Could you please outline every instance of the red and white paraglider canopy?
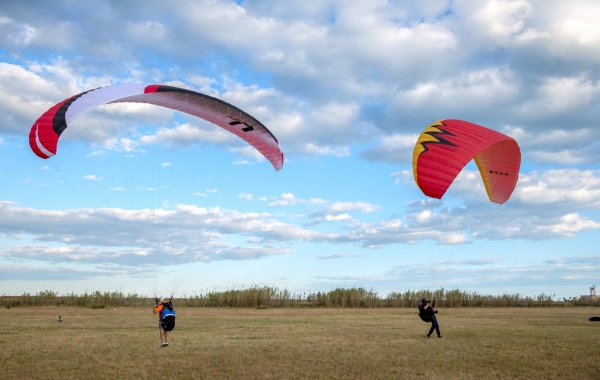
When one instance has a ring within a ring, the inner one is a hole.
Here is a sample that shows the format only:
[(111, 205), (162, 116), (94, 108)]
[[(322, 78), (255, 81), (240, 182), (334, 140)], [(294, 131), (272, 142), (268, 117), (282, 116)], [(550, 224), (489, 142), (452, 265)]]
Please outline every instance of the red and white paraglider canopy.
[(56, 154), (59, 137), (73, 119), (90, 108), (109, 103), (134, 102), (151, 104), (179, 111), (199, 117), (215, 124), (240, 137), (258, 150), (278, 170), (283, 166), (284, 156), (274, 135), (260, 122), (244, 111), (222, 100), (203, 94), (185, 89), (166, 85), (122, 84), (93, 89), (68, 98), (50, 108), (36, 120), (31, 129), (29, 137), (30, 146), (33, 152), (40, 157), (46, 159)]

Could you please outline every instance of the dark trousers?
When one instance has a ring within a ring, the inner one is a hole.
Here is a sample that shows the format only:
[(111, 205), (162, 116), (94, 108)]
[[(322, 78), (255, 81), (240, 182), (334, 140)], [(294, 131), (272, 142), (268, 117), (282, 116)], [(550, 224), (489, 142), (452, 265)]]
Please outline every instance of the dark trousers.
[(432, 325), (427, 335), (428, 337), (432, 334), (435, 329), (436, 332), (438, 337), (442, 336), (441, 335), (439, 327), (439, 325), (435, 316), (436, 315), (432, 315), (431, 320)]

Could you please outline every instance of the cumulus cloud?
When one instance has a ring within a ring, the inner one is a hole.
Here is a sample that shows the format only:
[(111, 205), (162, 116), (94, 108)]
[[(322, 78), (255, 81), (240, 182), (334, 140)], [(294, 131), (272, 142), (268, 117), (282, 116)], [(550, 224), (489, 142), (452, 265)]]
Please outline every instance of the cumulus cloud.
[(600, 208), (600, 172), (593, 170), (585, 170), (565, 169), (563, 170), (550, 170), (543, 172), (534, 172), (527, 174), (522, 174), (519, 179), (518, 185), (513, 196), (520, 205), (535, 205), (552, 204), (554, 208), (559, 208), (564, 211), (571, 210), (596, 209)]
[[(218, 96), (248, 110), (274, 131), (289, 154), (344, 157), (351, 154), (351, 145), (370, 141), (380, 145), (363, 156), (371, 160), (392, 160), (394, 149), (389, 144), (415, 134), (432, 121), (447, 117), (465, 118), (497, 129), (504, 125), (519, 125), (532, 133), (558, 130), (579, 132), (593, 128), (600, 115), (592, 106), (600, 99), (598, 73), (587, 68), (599, 59), (598, 50), (589, 48), (599, 40), (595, 21), (600, 10), (593, 1), (580, 0), (566, 5), (559, 1), (523, 1), (503, 0), (447, 2), (439, 0), (426, 5), (348, 2), (333, 1), (310, 7), (293, 2), (283, 7), (270, 3), (184, 2), (177, 8), (158, 3), (146, 4), (149, 16), (132, 19), (127, 7), (116, 4), (99, 5), (91, 18), (85, 11), (79, 20), (66, 20), (60, 2), (43, 10), (44, 17), (24, 17), (17, 3), (5, 8), (0, 24), (4, 41), (17, 55), (33, 48), (64, 55), (85, 54), (86, 65), (54, 55), (46, 62), (0, 63), (0, 79), (6, 94), (0, 104), (5, 119), (0, 128), (15, 134), (27, 129), (36, 116), (56, 101), (89, 88), (121, 81), (165, 81)], [(80, 138), (88, 142), (105, 143), (123, 130), (125, 115), (112, 110), (86, 119), (85, 125), (100, 126), (69, 133), (64, 138)], [(142, 135), (146, 143), (161, 141), (170, 144), (200, 141), (226, 143), (218, 133), (208, 133), (185, 123), (170, 129)], [(554, 153), (573, 163), (575, 143), (561, 149), (551, 145), (539, 148), (530, 158), (547, 161)], [(244, 83), (245, 75), (223, 61), (243, 61), (246, 69), (258, 74), (269, 72), (267, 83)], [(206, 69), (190, 71), (180, 66), (195, 61), (198, 54), (208, 57)], [(167, 72), (145, 66), (137, 50), (159, 61)], [(125, 26), (124, 31), (104, 27), (107, 19)], [(583, 153), (590, 163), (595, 148)], [(114, 72), (114, 76), (89, 75), (98, 72)], [(106, 60), (108, 56), (121, 63), (120, 68)], [(48, 36), (61, 45), (49, 45)], [(218, 60), (219, 53), (227, 56), (225, 60)]]
[(188, 124), (175, 126), (174, 128), (161, 128), (154, 134), (142, 136), (139, 141), (144, 144), (186, 145), (198, 144), (199, 142), (222, 143), (234, 138), (229, 133), (221, 129), (210, 126), (210, 128), (202, 128)]
[[(0, 234), (6, 239), (19, 239), (32, 242), (3, 249), (1, 256), (27, 258), (57, 262), (117, 262), (127, 266), (144, 262), (149, 256), (166, 263), (205, 261), (228, 259), (241, 260), (288, 253), (293, 242), (306, 242), (332, 244), (349, 244), (372, 249), (397, 244), (414, 244), (427, 239), (445, 245), (464, 244), (483, 239), (495, 240), (510, 239), (539, 240), (571, 238), (582, 232), (600, 229), (600, 222), (591, 211), (600, 209), (600, 173), (593, 171), (561, 170), (524, 174), (511, 200), (502, 206), (491, 204), (485, 197), (478, 173), (466, 171), (445, 197), (463, 199), (463, 205), (450, 206), (443, 201), (429, 200), (408, 204), (405, 216), (373, 221), (366, 217), (381, 211), (379, 206), (363, 201), (328, 201), (321, 199), (303, 199), (286, 192), (275, 198), (257, 197), (248, 193), (240, 194), (238, 198), (250, 201), (267, 202), (277, 207), (302, 205), (306, 210), (301, 213), (242, 212), (234, 210), (182, 204), (172, 208), (130, 210), (118, 208), (43, 210), (19, 206), (9, 202), (0, 202)], [(327, 223), (341, 223), (341, 228), (332, 232), (330, 228), (322, 228)], [(306, 227), (286, 222), (288, 219), (303, 222)], [(477, 198), (471, 193), (481, 193)]]
[[(32, 236), (35, 244), (4, 250), (2, 255), (34, 258), (39, 260), (66, 261), (120, 262), (132, 265), (150, 257), (158, 257), (168, 263), (173, 263), (177, 257), (182, 262), (257, 258), (265, 255), (286, 253), (287, 249), (276, 242), (318, 239), (321, 234), (278, 221), (263, 213), (244, 213), (216, 208), (202, 208), (190, 205), (180, 205), (175, 209), (134, 210), (114, 209), (90, 209), (55, 211), (17, 207), (4, 201), (0, 206), (0, 230), (4, 236)], [(231, 245), (226, 237), (235, 235), (246, 236), (247, 246)], [(52, 228), (57, 224), (61, 225), (60, 229)]]
[(371, 213), (377, 210), (379, 207), (376, 205), (365, 202), (357, 202), (335, 202), (330, 205), (324, 212), (331, 213), (337, 213), (353, 211), (359, 211), (363, 213)]
[(242, 193), (237, 195), (238, 198), (250, 201), (268, 202), (268, 206), (279, 207), (287, 206), (310, 205), (323, 205), (329, 202), (325, 200), (320, 198), (311, 198), (305, 199), (297, 197), (294, 193), (286, 192), (273, 197), (268, 197), (264, 196), (258, 197), (253, 194), (249, 193)]
[[(467, 170), (460, 174), (443, 199), (452, 198), (463, 200), (464, 206), (445, 206), (445, 201), (431, 200), (411, 204), (405, 218), (380, 222), (373, 224), (361, 224), (361, 228), (354, 229), (346, 238), (367, 246), (377, 246), (398, 243), (412, 243), (426, 239), (434, 240), (441, 244), (462, 244), (478, 239), (514, 239), (541, 240), (573, 237), (582, 232), (600, 229), (600, 223), (595, 217), (594, 211), (599, 209), (600, 174), (596, 171), (552, 170), (521, 175), (513, 196), (505, 205), (499, 206), (489, 203), (479, 173), (475, 171)], [(406, 181), (413, 180), (407, 172)]]
[(418, 138), (418, 134), (391, 134), (393, 135), (383, 136), (376, 145), (360, 153), (360, 156), (371, 161), (376, 161), (402, 163), (407, 163), (412, 161), (412, 153), (416, 142)]
[[(527, 22), (533, 13), (533, 5), (528, 1), (500, 0), (491, 0), (493, 1), (481, 2), (475, 6), (472, 19), (473, 27), (478, 33), (478, 37), (493, 41), (495, 43), (504, 45), (511, 41), (514, 37), (530, 34), (532, 30), (527, 26)], [(472, 2), (469, 6), (474, 6)]]

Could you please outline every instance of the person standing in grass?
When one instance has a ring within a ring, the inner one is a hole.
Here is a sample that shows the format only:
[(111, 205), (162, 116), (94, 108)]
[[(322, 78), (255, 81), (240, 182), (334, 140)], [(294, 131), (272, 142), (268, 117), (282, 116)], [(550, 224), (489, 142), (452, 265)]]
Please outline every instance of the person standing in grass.
[(419, 315), (421, 319), (425, 322), (431, 322), (432, 325), (427, 335), (428, 339), (435, 329), (438, 338), (441, 338), (440, 328), (435, 315), (439, 311), (435, 307), (435, 300), (434, 298), (433, 303), (425, 298), (423, 298), (421, 303), (418, 308), (419, 308)]
[(154, 314), (159, 314), (159, 324), (161, 343), (161, 347), (169, 347), (168, 338), (168, 332), (173, 330), (175, 326), (175, 316), (176, 314), (172, 304), (172, 298), (168, 299), (164, 298), (161, 303), (158, 303), (158, 299), (156, 299), (157, 306), (153, 310)]

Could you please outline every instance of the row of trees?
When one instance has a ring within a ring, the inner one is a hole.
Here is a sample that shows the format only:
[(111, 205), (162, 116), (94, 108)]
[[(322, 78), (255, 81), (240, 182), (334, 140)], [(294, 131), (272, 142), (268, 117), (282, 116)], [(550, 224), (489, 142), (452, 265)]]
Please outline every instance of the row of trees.
[[(556, 300), (554, 296), (542, 294), (534, 297), (524, 296), (517, 294), (487, 295), (455, 289), (451, 290), (440, 289), (435, 291), (423, 290), (409, 290), (402, 292), (393, 292), (384, 297), (363, 288), (340, 288), (325, 292), (297, 294), (272, 287), (258, 287), (236, 290), (214, 291), (175, 298), (176, 306), (203, 307), (236, 307), (245, 308), (288, 307), (337, 307), (360, 308), (395, 307), (414, 307), (424, 298), (430, 299), (435, 298), (438, 307), (536, 307), (563, 306), (600, 306), (600, 301), (584, 297)], [(6, 307), (29, 306), (74, 306), (89, 307), (101, 305), (109, 306), (152, 306), (155, 299), (136, 294), (125, 294), (121, 292), (98, 292), (60, 295), (50, 290), (32, 294), (26, 293), (19, 296), (0, 296), (0, 306)]]

